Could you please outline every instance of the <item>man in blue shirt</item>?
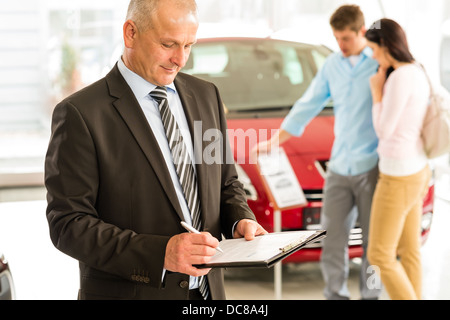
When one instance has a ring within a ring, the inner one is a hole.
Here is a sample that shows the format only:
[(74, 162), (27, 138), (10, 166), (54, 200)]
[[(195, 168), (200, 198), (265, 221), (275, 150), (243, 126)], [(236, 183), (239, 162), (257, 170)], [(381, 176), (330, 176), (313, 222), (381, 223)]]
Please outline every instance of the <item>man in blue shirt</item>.
[[(366, 47), (364, 17), (359, 7), (354, 5), (344, 5), (336, 10), (329, 21), (341, 51), (330, 56), (316, 76), (307, 91), (295, 104), (283, 122), (279, 131), (269, 141), (261, 143), (257, 147), (260, 151), (268, 150), (283, 143), (293, 136), (300, 136), (309, 122), (333, 99), (335, 118), (335, 138), (328, 167), (324, 190), (324, 201), (321, 216), (322, 227), (327, 230), (327, 236), (323, 242), (323, 250), (321, 256), (321, 267), (325, 283), (324, 295), (328, 299), (349, 299), (350, 295), (347, 287), (348, 269), (348, 241), (350, 231), (355, 221), (353, 207), (357, 209), (359, 222), (362, 230), (364, 252), (367, 247), (367, 242), (372, 198), (378, 176), (378, 157), (376, 149), (379, 143), (372, 124), (372, 100), (369, 83), (369, 79), (376, 71), (379, 65), (372, 58), (371, 48)], [(381, 291), (381, 282), (368, 263), (364, 253), (361, 269), (360, 285), (361, 299), (377, 299)]]

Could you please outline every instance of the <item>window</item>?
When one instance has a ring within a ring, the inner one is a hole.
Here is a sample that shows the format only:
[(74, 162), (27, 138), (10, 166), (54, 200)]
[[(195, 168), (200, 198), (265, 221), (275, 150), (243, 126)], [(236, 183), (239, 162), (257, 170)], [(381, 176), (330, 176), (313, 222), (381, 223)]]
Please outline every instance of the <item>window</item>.
[(304, 78), (302, 66), (300, 62), (298, 57), (297, 52), (294, 48), (285, 48), (281, 50), (285, 64), (284, 69), (282, 73), (289, 77), (290, 82), (294, 85), (298, 85), (304, 82)]
[(312, 50), (311, 53), (314, 60), (316, 67), (317, 65), (317, 70), (321, 69), (324, 64), (325, 64), (326, 58), (326, 57), (323, 53), (316, 50)]
[(122, 49), (122, 27), (129, 0), (108, 1), (104, 0), (92, 1), (45, 0), (41, 1), (29, 0), (4, 3), (0, 8), (0, 73), (0, 151), (0, 188), (9, 187), (43, 185), (43, 164), (50, 134), (50, 119), (53, 108), (60, 100), (75, 91), (95, 81), (108, 72), (120, 56)]
[(189, 63), (185, 66), (185, 71), (192, 74), (206, 74), (212, 76), (216, 76), (220, 75), (224, 72), (227, 65), (229, 61), (229, 59), (226, 47), (222, 45), (198, 46), (197, 48), (194, 44), (193, 50), (192, 59), (190, 59), (192, 62), (191, 66)]

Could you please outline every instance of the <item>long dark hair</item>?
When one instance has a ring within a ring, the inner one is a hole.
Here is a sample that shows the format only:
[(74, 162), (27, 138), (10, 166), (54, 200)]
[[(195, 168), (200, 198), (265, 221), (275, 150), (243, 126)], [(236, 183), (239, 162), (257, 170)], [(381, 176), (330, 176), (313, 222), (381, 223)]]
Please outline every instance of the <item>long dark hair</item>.
[[(384, 18), (374, 22), (371, 27), (367, 31), (365, 35), (367, 40), (375, 43), (382, 47), (386, 47), (391, 56), (398, 61), (411, 63), (415, 61), (415, 60), (409, 49), (406, 33), (398, 23), (390, 19)], [(391, 67), (388, 71), (388, 76), (393, 70)]]

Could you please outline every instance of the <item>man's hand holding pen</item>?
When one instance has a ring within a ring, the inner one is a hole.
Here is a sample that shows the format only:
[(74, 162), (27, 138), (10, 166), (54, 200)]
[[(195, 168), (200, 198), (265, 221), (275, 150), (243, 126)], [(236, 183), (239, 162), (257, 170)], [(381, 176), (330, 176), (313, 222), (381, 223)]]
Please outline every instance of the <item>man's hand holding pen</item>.
[[(208, 263), (216, 253), (219, 247), (219, 241), (208, 232), (202, 232), (198, 233), (190, 232), (186, 232), (174, 236), (170, 239), (166, 247), (166, 251), (164, 268), (169, 271), (182, 273), (197, 277), (207, 274), (210, 270), (209, 268), (201, 269), (196, 268), (192, 265), (198, 265)], [(244, 238), (247, 240), (253, 240), (255, 236), (261, 235), (268, 232), (255, 221), (248, 219), (243, 219), (238, 222), (235, 228), (234, 234), (234, 238)]]
[(216, 253), (216, 249), (220, 242), (208, 232), (194, 233), (185, 232), (174, 236), (170, 239), (166, 247), (166, 251), (164, 268), (169, 271), (182, 273), (197, 277), (199, 276), (206, 275), (211, 269), (199, 269), (192, 266), (195, 265), (204, 264), (210, 261), (212, 257)]

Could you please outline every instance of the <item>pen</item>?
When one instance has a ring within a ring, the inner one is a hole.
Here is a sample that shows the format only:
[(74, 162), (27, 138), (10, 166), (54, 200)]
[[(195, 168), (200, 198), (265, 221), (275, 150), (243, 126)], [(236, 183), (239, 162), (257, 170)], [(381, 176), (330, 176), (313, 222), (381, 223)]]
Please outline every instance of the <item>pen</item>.
[[(199, 234), (200, 232), (188, 224), (183, 221), (181, 221), (181, 225), (188, 231), (192, 233), (194, 233)], [(223, 253), (223, 250), (219, 247), (217, 247), (216, 250)]]

